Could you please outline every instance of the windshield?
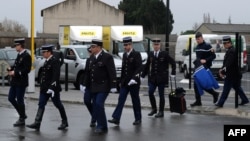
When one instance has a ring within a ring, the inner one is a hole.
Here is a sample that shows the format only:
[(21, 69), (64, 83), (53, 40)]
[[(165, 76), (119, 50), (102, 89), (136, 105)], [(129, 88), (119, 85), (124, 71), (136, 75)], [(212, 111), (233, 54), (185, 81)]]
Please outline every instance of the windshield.
[(75, 48), (76, 51), (78, 55), (81, 59), (87, 59), (89, 56), (89, 52), (88, 54), (87, 48)]
[[(223, 36), (226, 36), (224, 35), (217, 35), (219, 36), (208, 37), (204, 37), (205, 42), (210, 44), (214, 50), (216, 54), (217, 53), (226, 53), (227, 50), (224, 47), (222, 40)], [(185, 46), (185, 49), (183, 49), (182, 54), (183, 56), (187, 56), (189, 55), (188, 52), (189, 47), (188, 46), (189, 44), (187, 42), (183, 41), (184, 42), (179, 41), (178, 43), (177, 41), (178, 46)], [(245, 38), (241, 38), (241, 43), (240, 41), (241, 48), (241, 52), (245, 50), (246, 42), (245, 43)], [(194, 38), (192, 41), (192, 51), (194, 52), (197, 46), (197, 43)], [(236, 44), (236, 40), (234, 36), (231, 36), (231, 40), (234, 48), (235, 46), (236, 48), (235, 42)]]
[[(222, 40), (222, 37), (218, 38), (220, 37), (216, 38), (211, 38), (210, 41), (211, 46), (215, 49), (216, 53), (224, 53), (226, 52), (226, 48), (225, 50)], [(245, 43), (244, 39), (243, 37), (240, 43), (241, 47), (241, 52), (245, 49), (245, 47), (244, 49)], [(235, 37), (231, 37), (231, 42), (232, 40), (233, 47), (236, 47), (236, 41)]]
[[(133, 45), (134, 50), (140, 52), (146, 52), (144, 47), (142, 43), (140, 42), (133, 42), (132, 47)], [(124, 50), (123, 43), (119, 42), (118, 44), (119, 50), (119, 52), (124, 52)]]
[(17, 56), (17, 54), (18, 54), (16, 50), (7, 50), (6, 53), (8, 59), (11, 60), (15, 60)]

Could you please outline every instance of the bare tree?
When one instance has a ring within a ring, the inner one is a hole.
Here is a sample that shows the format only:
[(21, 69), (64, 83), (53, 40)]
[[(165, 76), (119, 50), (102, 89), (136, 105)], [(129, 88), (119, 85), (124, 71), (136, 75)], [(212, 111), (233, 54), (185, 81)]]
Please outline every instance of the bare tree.
[(0, 25), (0, 31), (13, 32), (27, 33), (27, 28), (23, 25), (17, 22), (17, 21), (6, 19), (8, 18), (5, 18)]
[(206, 14), (205, 12), (203, 15), (203, 23), (211, 23), (210, 14), (208, 13)]
[(0, 25), (0, 31), (4, 31), (2, 24), (1, 22)]
[(207, 18), (207, 23), (211, 23), (210, 13), (208, 13), (207, 16), (208, 20)]
[[(192, 26), (192, 30), (196, 31), (200, 26), (202, 23), (211, 23), (210, 13), (209, 15), (209, 13), (204, 13), (203, 16), (203, 22), (201, 23), (197, 23), (199, 22), (194, 23), (193, 28)], [(216, 22), (213, 18), (213, 23), (217, 23)]]
[(192, 30), (193, 29), (195, 31), (198, 29), (201, 24), (200, 24), (196, 22), (193, 26)]
[(231, 16), (229, 16), (228, 20), (228, 24), (232, 24), (231, 20)]
[(217, 22), (214, 18), (213, 20), (213, 24), (216, 24)]

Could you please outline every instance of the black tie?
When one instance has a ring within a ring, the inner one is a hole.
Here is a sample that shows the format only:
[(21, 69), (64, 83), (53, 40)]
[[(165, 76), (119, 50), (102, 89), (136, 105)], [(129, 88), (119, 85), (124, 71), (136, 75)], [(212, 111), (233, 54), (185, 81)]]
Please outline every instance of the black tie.
[(21, 57), (20, 56), (20, 54), (18, 52), (17, 58)]
[(44, 67), (46, 65), (48, 61), (46, 60), (44, 64)]
[(157, 57), (157, 53), (156, 51), (154, 56), (155, 56), (156, 59)]

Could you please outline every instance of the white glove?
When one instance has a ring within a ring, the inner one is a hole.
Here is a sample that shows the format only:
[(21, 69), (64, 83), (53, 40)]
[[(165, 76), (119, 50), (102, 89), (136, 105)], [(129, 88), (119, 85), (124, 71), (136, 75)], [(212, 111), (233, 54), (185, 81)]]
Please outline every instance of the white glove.
[(132, 85), (137, 84), (137, 82), (133, 79), (131, 79), (128, 84), (129, 86)]
[(170, 75), (171, 78), (175, 78), (175, 75)]
[(110, 92), (111, 90), (111, 93), (113, 93), (117, 92), (117, 89), (115, 88), (111, 88)]
[(49, 88), (47, 92), (45, 93), (50, 94), (51, 94), (52, 97), (54, 97), (54, 91), (50, 89)]
[(85, 92), (86, 87), (82, 85), (80, 85), (80, 90), (82, 93), (86, 93)]
[(144, 82), (145, 78), (141, 77), (140, 76), (140, 81), (143, 82)]

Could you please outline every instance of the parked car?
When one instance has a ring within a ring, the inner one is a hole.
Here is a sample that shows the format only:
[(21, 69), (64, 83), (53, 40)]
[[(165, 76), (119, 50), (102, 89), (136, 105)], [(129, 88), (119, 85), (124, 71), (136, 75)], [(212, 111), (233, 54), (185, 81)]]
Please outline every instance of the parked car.
[[(80, 85), (80, 82), (83, 78), (85, 74), (85, 68), (86, 60), (89, 56), (87, 49), (90, 46), (86, 45), (63, 45), (60, 50), (63, 52), (64, 58), (64, 64), (61, 66), (60, 79), (61, 82), (65, 82), (66, 68), (65, 66), (67, 63), (68, 67), (68, 82), (73, 83), (76, 89), (79, 89)], [(35, 60), (38, 60), (35, 67), (35, 77), (38, 83), (40, 82), (41, 74), (41, 68), (43, 65), (45, 61), (46, 60), (41, 57), (43, 56), (38, 56), (36, 57), (37, 59)], [(121, 73), (122, 60), (118, 57), (116, 56), (112, 56), (114, 57), (115, 67), (116, 67), (117, 79), (119, 80)], [(69, 53), (73, 51), (73, 55)]]
[(8, 64), (10, 66), (14, 65), (14, 63), (18, 53), (15, 48), (7, 47), (3, 48), (1, 48), (0, 51), (0, 60), (5, 60)]
[(14, 64), (14, 61), (17, 54), (17, 52), (15, 51), (10, 50), (10, 46), (9, 48), (7, 47), (0, 49), (0, 78), (2, 79), (4, 76), (4, 79), (7, 79), (8, 74), (6, 70), (9, 67)]
[[(0, 78), (2, 78), (4, 76), (6, 80), (8, 79), (7, 74), (6, 68), (7, 69), (9, 67), (14, 65), (15, 61), (16, 58), (18, 53), (15, 48), (13, 48), (9, 46), (8, 47), (2, 48), (0, 50)], [(30, 53), (32, 52), (28, 49), (25, 49)]]

